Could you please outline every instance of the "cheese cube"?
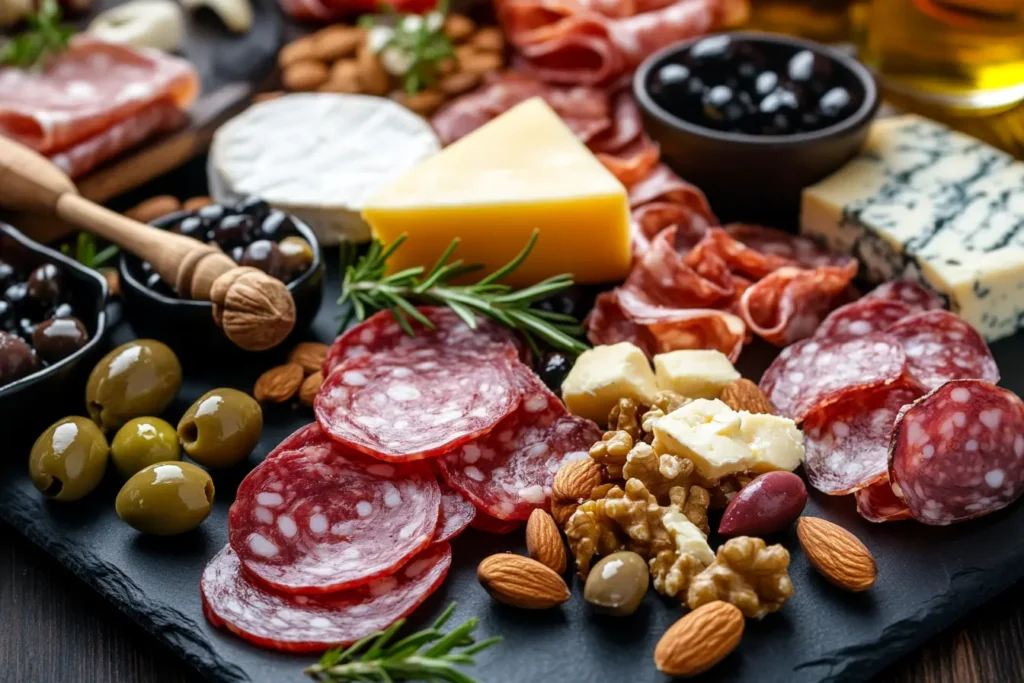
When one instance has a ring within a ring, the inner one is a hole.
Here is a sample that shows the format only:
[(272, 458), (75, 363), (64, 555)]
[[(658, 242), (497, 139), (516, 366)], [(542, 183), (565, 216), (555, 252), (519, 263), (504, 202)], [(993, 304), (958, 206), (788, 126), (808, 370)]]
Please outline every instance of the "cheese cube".
[(639, 403), (650, 404), (657, 388), (654, 374), (644, 353), (631, 343), (623, 342), (614, 345), (598, 346), (581, 354), (561, 386), (563, 399), (571, 414), (593, 420), (601, 425), (606, 424), (610, 412), (620, 398), (630, 398)]
[(754, 460), (751, 468), (752, 472), (760, 473), (775, 470), (793, 471), (803, 462), (804, 456), (803, 434), (791, 419), (775, 415), (761, 414), (753, 414), (746, 411), (739, 411), (740, 419), (740, 432), (751, 450)]
[(715, 350), (681, 350), (657, 355), (653, 358), (658, 386), (662, 389), (669, 390), (690, 398), (718, 398), (725, 387), (742, 376), (735, 369), (725, 354)]
[(707, 479), (716, 479), (729, 474), (750, 470), (755, 464), (756, 458), (744, 438), (741, 428), (741, 415), (719, 400), (697, 399), (659, 419), (654, 427), (656, 440), (664, 450), (690, 459), (698, 473)]
[(387, 246), (405, 233), (407, 240), (388, 260), (389, 274), (414, 266), (431, 267), (455, 237), (461, 240), (454, 257), (472, 264), (483, 264), (486, 268), (473, 276), (490, 273), (511, 261), (524, 247), (536, 228), (540, 236), (527, 260), (502, 281), (513, 286), (531, 285), (556, 274), (569, 273), (580, 283), (611, 282), (625, 278), (631, 263), (630, 228), (627, 194), (623, 186), (578, 139), (544, 101), (536, 97), (517, 106), (428, 159), (371, 197), (364, 205), (363, 215), (376, 237)]
[(671, 510), (663, 515), (662, 522), (668, 532), (673, 536), (676, 547), (681, 554), (691, 554), (702, 563), (707, 566), (714, 562), (715, 556), (702, 531), (686, 518), (684, 514), (675, 510)]

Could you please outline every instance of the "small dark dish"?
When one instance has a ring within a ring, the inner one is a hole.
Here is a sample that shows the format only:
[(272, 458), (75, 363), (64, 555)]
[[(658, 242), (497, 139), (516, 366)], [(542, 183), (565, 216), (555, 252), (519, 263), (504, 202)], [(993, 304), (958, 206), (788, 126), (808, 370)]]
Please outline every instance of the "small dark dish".
[[(228, 340), (212, 317), (212, 306), (209, 302), (180, 299), (148, 269), (148, 265), (130, 253), (121, 252), (119, 267), (125, 316), (139, 336), (155, 338), (169, 345), (180, 355), (200, 360), (213, 358), (241, 350)], [(286, 283), (295, 301), (296, 309), (296, 325), (286, 345), (303, 333), (318, 312), (323, 294), (324, 270), (317, 240), (313, 232), (306, 224), (293, 217), (289, 224), (275, 237), (280, 240), (290, 235), (303, 238), (312, 249), (312, 260), (306, 269)], [(152, 224), (156, 227), (186, 232), (190, 229), (187, 223), (193, 214), (178, 212), (159, 219)], [(209, 207), (200, 211), (214, 211)]]
[(48, 264), (55, 265), (63, 283), (64, 301), (59, 307), (70, 307), (89, 336), (84, 345), (66, 356), (47, 364), (40, 363), (38, 369), (0, 387), (0, 434), (13, 427), (19, 432), (29, 432), (50, 423), (69, 409), (77, 413), (84, 411), (84, 379), (103, 349), (107, 330), (107, 317), (104, 309), (107, 295), (107, 282), (101, 275), (58, 252), (34, 242), (9, 225), (0, 222), (0, 259), (8, 263), (17, 263), (22, 271)]
[(718, 217), (724, 219), (794, 224), (799, 211), (801, 190), (829, 175), (853, 157), (864, 142), (880, 101), (877, 86), (869, 71), (854, 59), (821, 44), (787, 36), (739, 31), (684, 41), (661, 50), (644, 61), (634, 76), (634, 93), (642, 109), (646, 130), (661, 147), (662, 158), (678, 174), (704, 191)]

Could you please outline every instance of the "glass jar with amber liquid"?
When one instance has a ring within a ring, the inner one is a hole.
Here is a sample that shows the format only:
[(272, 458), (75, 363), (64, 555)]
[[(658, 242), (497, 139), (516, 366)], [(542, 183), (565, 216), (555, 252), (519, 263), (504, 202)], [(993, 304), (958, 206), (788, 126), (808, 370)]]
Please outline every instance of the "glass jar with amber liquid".
[(824, 42), (843, 41), (849, 39), (851, 30), (849, 9), (855, 0), (751, 0), (749, 27), (760, 30), (796, 35)]

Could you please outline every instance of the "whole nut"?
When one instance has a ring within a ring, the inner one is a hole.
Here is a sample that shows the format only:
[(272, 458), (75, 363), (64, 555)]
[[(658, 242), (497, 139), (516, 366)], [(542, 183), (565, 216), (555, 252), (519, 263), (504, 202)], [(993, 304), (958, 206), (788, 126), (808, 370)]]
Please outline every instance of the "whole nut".
[(674, 676), (693, 676), (708, 670), (727, 656), (740, 642), (745, 626), (744, 616), (738, 608), (724, 601), (714, 601), (701, 606), (683, 617), (669, 628), (658, 642), (654, 654), (655, 664), (659, 671)]
[(503, 60), (499, 54), (490, 52), (482, 52), (471, 46), (467, 45), (456, 48), (456, 55), (461, 71), (479, 74), (483, 74), (500, 69), (503, 65)]
[(439, 80), (438, 85), (439, 90), (446, 95), (451, 96), (459, 95), (469, 91), (476, 87), (481, 82), (481, 75), (477, 73), (465, 72), (456, 72), (444, 76)]
[(358, 27), (343, 25), (333, 25), (320, 30), (312, 35), (312, 52), (314, 58), (324, 62), (330, 63), (340, 59), (353, 56), (358, 48), (363, 42), (365, 38), (365, 31)]
[(745, 378), (741, 378), (724, 387), (720, 399), (735, 411), (743, 410), (752, 413), (768, 414), (772, 415), (777, 414), (775, 409), (771, 402), (757, 384)]
[(331, 92), (359, 93), (361, 88), (358, 75), (359, 69), (355, 59), (346, 59), (335, 62), (331, 67), (327, 83), (321, 88), (330, 88)]
[(765, 536), (778, 532), (792, 524), (800, 515), (806, 505), (807, 491), (801, 478), (792, 472), (776, 471), (760, 475), (740, 490), (727, 505), (719, 527), (719, 534), (726, 537), (741, 536)]
[(286, 45), (281, 49), (278, 55), (278, 67), (284, 69), (298, 62), (315, 59), (314, 39), (310, 36), (306, 36)]
[(208, 196), (196, 196), (185, 201), (182, 206), (183, 210), (188, 211), (195, 211), (206, 206), (211, 205), (214, 203), (213, 199)]
[(584, 590), (584, 597), (587, 602), (593, 605), (597, 611), (615, 616), (625, 616), (635, 613), (647, 592), (650, 581), (650, 574), (647, 563), (639, 554), (629, 551), (619, 551), (606, 556), (594, 565), (587, 577)]
[(126, 212), (127, 216), (143, 223), (148, 223), (171, 213), (181, 210), (181, 204), (177, 198), (169, 195), (159, 195), (146, 200)]
[(559, 574), (565, 573), (567, 561), (565, 547), (558, 529), (552, 517), (545, 510), (535, 509), (531, 514), (526, 527), (525, 537), (528, 552), (531, 557)]
[(305, 406), (309, 407), (313, 407), (315, 399), (321, 387), (323, 380), (322, 371), (318, 371), (305, 378), (299, 388), (298, 397), (300, 403)]
[(306, 375), (320, 371), (326, 359), (328, 348), (325, 344), (313, 342), (303, 342), (296, 345), (289, 354), (288, 361), (300, 365)]
[(855, 536), (845, 529), (824, 519), (809, 517), (800, 517), (797, 526), (798, 537), (802, 548), (809, 561), (825, 578), (838, 587), (854, 592), (864, 591), (871, 587), (877, 578), (877, 566), (871, 553)]
[(282, 74), (282, 82), (287, 90), (301, 92), (306, 92), (315, 90), (325, 83), (328, 77), (328, 69), (324, 63), (314, 60), (302, 60), (294, 63), (285, 68)]
[(470, 44), (478, 50), (488, 52), (499, 53), (503, 52), (505, 45), (504, 35), (501, 30), (495, 27), (485, 27), (476, 32), (470, 40)]
[(444, 31), (448, 38), (454, 42), (459, 42), (467, 38), (471, 37), (476, 28), (475, 22), (464, 15), (458, 14), (451, 14), (445, 19)]
[(401, 92), (395, 95), (394, 99), (412, 111), (424, 117), (428, 116), (434, 112), (445, 100), (445, 96), (441, 93), (437, 91), (427, 89), (411, 95)]
[(262, 374), (256, 382), (253, 393), (254, 398), (260, 402), (268, 402), (282, 403), (290, 399), (299, 389), (303, 382), (304, 375), (302, 366), (296, 363), (288, 363), (270, 369)]
[(511, 606), (526, 609), (547, 609), (566, 602), (571, 595), (564, 580), (550, 568), (532, 559), (509, 553), (502, 553), (485, 558), (478, 567), (478, 580), (485, 589), (495, 600)]
[(579, 501), (589, 498), (593, 489), (601, 484), (601, 466), (588, 457), (569, 461), (562, 466), (556, 474), (552, 487), (552, 494), (556, 499)]
[(357, 50), (357, 75), (362, 91), (367, 94), (376, 95), (383, 95), (387, 93), (389, 88), (389, 76), (376, 55), (365, 41)]

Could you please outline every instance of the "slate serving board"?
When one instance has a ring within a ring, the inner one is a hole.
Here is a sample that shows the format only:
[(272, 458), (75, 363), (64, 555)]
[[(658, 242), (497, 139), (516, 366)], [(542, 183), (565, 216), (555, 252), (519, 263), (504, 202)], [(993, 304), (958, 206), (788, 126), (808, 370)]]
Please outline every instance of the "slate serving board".
[[(852, 496), (836, 500), (813, 493), (805, 514), (827, 517), (855, 532), (873, 552), (879, 564), (879, 581), (868, 593), (853, 595), (834, 589), (809, 567), (791, 530), (778, 539), (792, 552), (791, 576), (797, 592), (782, 611), (759, 622), (749, 621), (739, 649), (700, 681), (864, 681), (973, 608), (995, 596), (1024, 575), (1024, 505), (982, 519), (946, 528), (930, 528), (911, 521), (875, 526), (856, 516)], [(18, 434), (5, 448), (0, 479), (0, 517), (57, 559), (208, 678), (217, 683), (296, 683), (306, 680), (301, 671), (314, 657), (277, 654), (259, 649), (226, 632), (211, 629), (202, 615), (198, 581), (205, 564), (226, 542), (226, 513), (239, 480), (286, 435), (312, 420), (311, 410), (284, 406), (267, 410), (263, 439), (246, 465), (215, 476), (217, 502), (213, 513), (198, 531), (175, 539), (140, 536), (117, 519), (112, 505), (119, 483), (111, 471), (99, 490), (77, 505), (44, 503), (27, 478), (25, 463), (34, 434)], [(636, 615), (623, 619), (595, 616), (584, 602), (579, 579), (572, 577), (573, 599), (562, 607), (544, 612), (520, 611), (494, 603), (476, 583), (475, 568), (483, 556), (500, 551), (525, 552), (522, 531), (500, 537), (469, 530), (453, 543), (454, 563), (446, 583), (409, 620), (415, 628), (429, 622), (452, 600), (459, 602), (452, 624), (474, 615), (480, 617), (479, 636), (503, 635), (506, 642), (482, 654), (469, 672), (488, 683), (627, 681), (664, 681), (650, 658), (658, 638), (684, 611), (651, 591)], [(263, 357), (204, 367), (196, 360), (185, 361), (186, 382), (166, 416), (173, 424), (192, 401), (215, 386), (251, 387), (257, 375), (279, 359)], [(1012, 352), (1022, 341), (1020, 335), (992, 347), (1009, 388), (1024, 393), (1024, 360)], [(309, 337), (330, 342), (336, 329), (337, 272), (330, 272), (324, 306)], [(739, 367), (746, 377), (758, 377), (775, 353), (767, 345), (747, 348)], [(121, 344), (134, 336), (126, 323), (115, 328), (112, 342)], [(81, 387), (68, 387), (70, 400), (77, 401)]]

